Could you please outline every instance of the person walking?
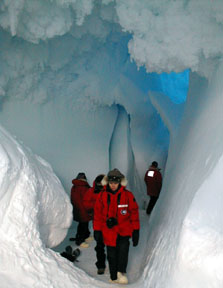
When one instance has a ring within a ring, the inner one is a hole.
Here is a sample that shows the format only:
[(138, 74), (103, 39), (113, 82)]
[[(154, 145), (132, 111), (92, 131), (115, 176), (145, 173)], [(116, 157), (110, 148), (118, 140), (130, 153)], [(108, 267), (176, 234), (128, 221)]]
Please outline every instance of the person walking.
[[(85, 195), (83, 201), (85, 207), (87, 211), (92, 218), (93, 219), (94, 212), (94, 208), (96, 201), (97, 198), (99, 194), (103, 189), (101, 182), (105, 175), (103, 174), (99, 174), (95, 179), (93, 183), (93, 187), (88, 189), (88, 190)], [(96, 241), (96, 248), (95, 246), (96, 256), (97, 260), (95, 264), (97, 268), (97, 274), (101, 275), (104, 274), (106, 266), (105, 263), (106, 260), (105, 247), (103, 240), (104, 239), (98, 239), (98, 241)]]
[(149, 216), (150, 215), (159, 197), (160, 192), (162, 187), (162, 176), (160, 172), (160, 168), (158, 168), (158, 162), (154, 161), (153, 161), (151, 165), (147, 171), (146, 172), (144, 178), (147, 188), (147, 195), (151, 196), (150, 197), (150, 200), (147, 207), (146, 212)]
[(107, 249), (107, 256), (110, 274), (110, 283), (128, 284), (128, 280), (126, 272), (128, 261), (129, 246), (130, 244), (129, 239), (132, 238), (133, 244), (134, 247), (138, 245), (140, 224), (139, 217), (138, 205), (133, 194), (125, 188), (127, 184), (127, 181), (124, 175), (117, 169), (113, 169), (102, 179), (102, 184), (104, 188), (97, 198), (94, 209), (94, 217), (93, 221), (94, 237), (96, 241), (103, 241)]
[(85, 173), (81, 172), (80, 171), (75, 179), (71, 180), (73, 185), (71, 189), (71, 202), (73, 206), (73, 220), (78, 222), (77, 231), (75, 238), (70, 238), (70, 241), (75, 240), (76, 245), (77, 245), (83, 248), (88, 248), (89, 244), (84, 241), (90, 236), (89, 226), (89, 222), (91, 218), (87, 212), (83, 204), (83, 200), (85, 193), (89, 190), (90, 186), (87, 181), (87, 179)]

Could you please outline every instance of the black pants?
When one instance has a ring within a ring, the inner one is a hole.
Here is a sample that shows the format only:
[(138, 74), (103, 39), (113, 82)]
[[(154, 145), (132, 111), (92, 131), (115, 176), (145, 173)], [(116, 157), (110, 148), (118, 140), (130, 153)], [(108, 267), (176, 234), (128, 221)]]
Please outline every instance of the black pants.
[(150, 196), (150, 200), (148, 204), (148, 206), (146, 212), (148, 215), (151, 214), (152, 211), (158, 199), (158, 197), (154, 196)]
[(113, 280), (117, 279), (117, 272), (126, 273), (126, 270), (128, 262), (129, 244), (129, 236), (122, 236), (118, 235), (116, 246), (117, 247), (107, 246), (107, 256), (109, 265), (110, 277)]
[(104, 241), (97, 241), (96, 243), (96, 247), (95, 247), (97, 262), (95, 264), (98, 269), (100, 268), (104, 268), (106, 267), (105, 262), (106, 258), (105, 251), (105, 246), (103, 242)]
[(76, 245), (80, 245), (81, 243), (85, 241), (85, 239), (89, 237), (90, 233), (89, 228), (88, 229), (89, 222), (79, 222), (77, 227), (76, 240), (75, 239)]

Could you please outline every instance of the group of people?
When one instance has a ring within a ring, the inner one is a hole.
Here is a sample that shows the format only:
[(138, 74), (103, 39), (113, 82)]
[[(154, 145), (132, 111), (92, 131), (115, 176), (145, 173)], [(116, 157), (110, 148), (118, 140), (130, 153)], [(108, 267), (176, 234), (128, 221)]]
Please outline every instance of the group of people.
[[(140, 225), (139, 216), (139, 208), (133, 193), (126, 189), (127, 183), (126, 177), (117, 169), (112, 169), (107, 175), (101, 174), (96, 177), (93, 183), (93, 188), (88, 184), (86, 176), (83, 172), (78, 173), (77, 177), (72, 180), (71, 197), (71, 202), (73, 206), (73, 219), (78, 222), (76, 237), (69, 239), (74, 241), (79, 246), (83, 248), (89, 248), (89, 242), (94, 239), (90, 236), (89, 221), (93, 221), (94, 238), (96, 242), (95, 250), (97, 259), (96, 264), (98, 274), (104, 274), (106, 266), (106, 253), (109, 267), (110, 277), (110, 283), (127, 284), (128, 282), (126, 272), (128, 261), (129, 247), (131, 238), (134, 247), (138, 246)], [(152, 180), (162, 183), (162, 177), (158, 167), (158, 163), (154, 161), (145, 175), (144, 179), (147, 185), (147, 193), (150, 195), (150, 202), (147, 208), (147, 214), (150, 214), (159, 196), (159, 192), (153, 192), (162, 188), (160, 185), (151, 185)], [(148, 188), (148, 186), (152, 187), (152, 190)]]

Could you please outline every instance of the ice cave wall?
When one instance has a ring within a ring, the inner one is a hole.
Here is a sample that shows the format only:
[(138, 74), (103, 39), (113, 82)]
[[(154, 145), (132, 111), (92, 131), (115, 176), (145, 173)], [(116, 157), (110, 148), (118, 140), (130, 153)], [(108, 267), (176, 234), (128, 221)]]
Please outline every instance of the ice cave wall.
[[(212, 286), (217, 288), (221, 286), (223, 280), (220, 268), (223, 262), (222, 245), (222, 196), (221, 189), (222, 181), (221, 177), (223, 150), (221, 143), (223, 139), (223, 132), (221, 125), (223, 118), (222, 111), (223, 97), (222, 77), (223, 67), (221, 61), (211, 80), (209, 81), (191, 72), (190, 79), (190, 86), (187, 103), (181, 124), (174, 143), (170, 148), (166, 170), (163, 192), (152, 219), (148, 242), (148, 249), (145, 261), (145, 275), (151, 275), (147, 278), (145, 286), (162, 287), (207, 287)], [(157, 283), (157, 276), (160, 282)]]

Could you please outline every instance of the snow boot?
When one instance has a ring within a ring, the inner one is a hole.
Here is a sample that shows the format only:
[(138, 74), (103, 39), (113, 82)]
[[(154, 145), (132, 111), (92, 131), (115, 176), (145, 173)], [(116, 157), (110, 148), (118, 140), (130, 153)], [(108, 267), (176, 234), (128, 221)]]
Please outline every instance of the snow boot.
[(118, 279), (113, 280), (111, 279), (110, 278), (109, 283), (119, 284)]
[(94, 237), (90, 236), (84, 240), (86, 241), (85, 242), (89, 243), (94, 240), (93, 239), (93, 238)]
[(84, 248), (88, 248), (89, 246), (89, 244), (85, 242), (82, 242), (79, 246), (79, 247)]
[(99, 275), (100, 275), (104, 274), (105, 270), (105, 268), (98, 268), (97, 273)]
[(119, 272), (117, 272), (118, 283), (121, 284), (128, 284), (128, 280), (127, 276), (123, 273)]
[(71, 241), (76, 241), (76, 238), (72, 238), (74, 237), (68, 239)]

